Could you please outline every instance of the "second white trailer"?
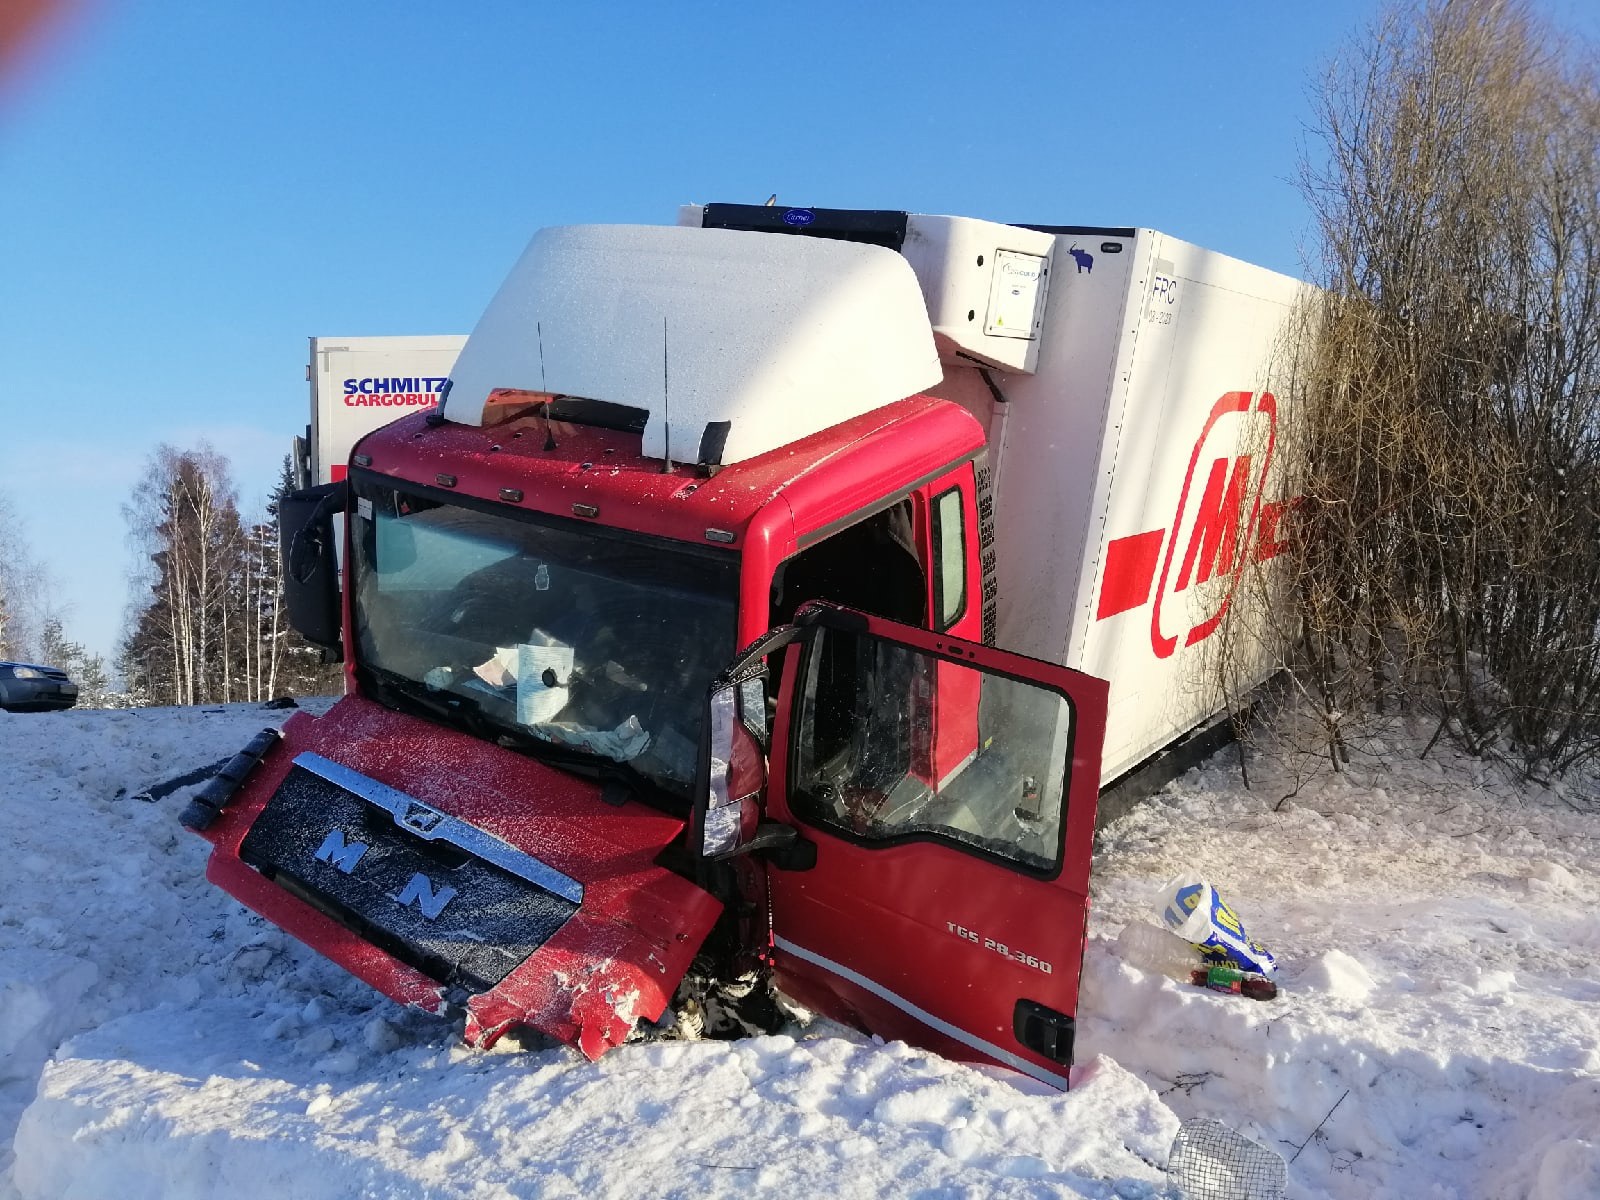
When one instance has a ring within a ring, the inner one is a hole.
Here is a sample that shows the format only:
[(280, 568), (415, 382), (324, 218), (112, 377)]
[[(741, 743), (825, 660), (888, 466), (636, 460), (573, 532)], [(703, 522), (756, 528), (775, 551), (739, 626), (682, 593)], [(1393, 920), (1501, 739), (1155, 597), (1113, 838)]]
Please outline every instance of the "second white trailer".
[(311, 387), (311, 414), (303, 483), (308, 486), (344, 479), (352, 446), (365, 434), (413, 411), (438, 406), (458, 354), (466, 341), (465, 334), (361, 337), (312, 337), (306, 375)]

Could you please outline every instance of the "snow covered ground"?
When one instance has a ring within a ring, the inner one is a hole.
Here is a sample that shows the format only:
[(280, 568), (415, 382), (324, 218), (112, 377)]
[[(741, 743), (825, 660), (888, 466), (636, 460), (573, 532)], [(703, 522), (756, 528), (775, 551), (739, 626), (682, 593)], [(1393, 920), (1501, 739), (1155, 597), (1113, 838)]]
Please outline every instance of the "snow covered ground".
[[(1292, 1197), (1595, 1200), (1600, 1185), (1600, 806), (1577, 790), (1532, 789), (1440, 748), (1418, 763), (1415, 740), (1397, 732), (1370, 765), (1295, 786), (1283, 767), (1258, 760), (1247, 792), (1228, 751), (1107, 831), (1099, 858), (1073, 1092), (1063, 1095), (1003, 1072), (979, 1071), (822, 1023), (743, 1042), (629, 1044), (592, 1066), (572, 1052), (502, 1043), (493, 1053), (464, 1052), (441, 1022), (399, 1009), (252, 917), (202, 880), (206, 846), (176, 824), (186, 790), (150, 804), (134, 797), (149, 784), (228, 754), (283, 713), (241, 707), (0, 716), (0, 1198), (443, 1197), (814, 1195), (1155, 1197), (1162, 1194), (1166, 1151), (1182, 1118), (1211, 1115), (1289, 1157)], [(1282, 964), (1280, 999), (1266, 1004), (1218, 995), (1139, 972), (1114, 956), (1111, 939), (1128, 919), (1152, 919), (1152, 893), (1183, 871), (1208, 877)]]

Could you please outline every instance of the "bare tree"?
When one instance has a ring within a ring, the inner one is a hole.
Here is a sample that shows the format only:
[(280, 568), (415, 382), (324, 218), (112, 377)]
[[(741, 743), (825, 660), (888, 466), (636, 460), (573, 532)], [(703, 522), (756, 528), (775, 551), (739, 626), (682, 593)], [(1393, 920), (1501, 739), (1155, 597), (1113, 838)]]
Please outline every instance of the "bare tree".
[(34, 557), (13, 504), (5, 493), (0, 492), (0, 658), (27, 659), (38, 657), (38, 641), (43, 624), (49, 615), (49, 577)]
[(1478, 753), (1512, 753), (1528, 771), (1562, 770), (1600, 753), (1600, 84), (1593, 55), (1566, 46), (1518, 0), (1430, 0), (1395, 4), (1331, 66), (1316, 93), (1318, 136), (1302, 169), (1302, 188), (1315, 216), (1323, 294), (1307, 313), (1291, 355), (1296, 382), (1290, 466), (1301, 501), (1286, 584), (1299, 602), (1280, 638), (1295, 642), (1296, 684), (1322, 713), (1335, 763), (1347, 715), (1405, 705), (1430, 707), (1445, 730)]
[(119, 665), (130, 694), (142, 703), (190, 704), (261, 700), (284, 694), (320, 694), (338, 690), (339, 673), (322, 665), (316, 653), (288, 629), (283, 617), (283, 574), (275, 522), (276, 504), (289, 487), (285, 474), (264, 517), (246, 526), (238, 513), (227, 459), (204, 446), (184, 452), (163, 444), (154, 453), (125, 510), (135, 551), (133, 594)]
[(163, 444), (153, 454), (129, 504), (124, 509), (141, 563), (134, 587), (145, 598), (129, 637), (130, 660), (139, 670), (139, 681), (159, 703), (194, 704), (247, 698), (235, 693), (232, 637), (236, 625), (231, 610), (237, 606), (237, 573), (244, 540), (226, 460), (206, 446), (183, 452)]

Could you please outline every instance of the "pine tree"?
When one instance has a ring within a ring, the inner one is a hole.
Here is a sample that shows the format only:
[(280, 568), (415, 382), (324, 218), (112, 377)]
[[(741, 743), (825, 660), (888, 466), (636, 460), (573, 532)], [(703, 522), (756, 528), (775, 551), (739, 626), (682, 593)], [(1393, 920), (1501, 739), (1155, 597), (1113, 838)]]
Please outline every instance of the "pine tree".
[(66, 637), (61, 618), (53, 614), (46, 618), (41, 631), (38, 656), (41, 662), (66, 670), (79, 687), (78, 707), (100, 708), (109, 706), (111, 697), (109, 683), (102, 656), (88, 652), (82, 644)]

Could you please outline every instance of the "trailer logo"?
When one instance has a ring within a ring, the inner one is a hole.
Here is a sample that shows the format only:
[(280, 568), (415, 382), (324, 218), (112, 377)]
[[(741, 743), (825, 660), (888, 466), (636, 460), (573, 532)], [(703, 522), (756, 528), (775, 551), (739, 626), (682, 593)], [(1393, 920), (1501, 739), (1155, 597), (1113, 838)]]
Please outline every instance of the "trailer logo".
[(1077, 265), (1077, 273), (1092, 273), (1094, 259), (1091, 253), (1075, 245), (1068, 250)]
[(367, 377), (363, 378), (348, 378), (343, 381), (343, 403), (351, 407), (433, 407), (440, 404), (449, 384), (448, 377)]
[(815, 219), (815, 214), (810, 210), (801, 208), (787, 209), (782, 215), (781, 219), (786, 224), (793, 227), (802, 227), (810, 225)]
[(1262, 491), (1274, 449), (1277, 425), (1277, 405), (1272, 393), (1229, 392), (1217, 400), (1191, 453), (1171, 526), (1116, 539), (1108, 543), (1097, 621), (1143, 606), (1155, 591), (1151, 619), (1151, 646), (1158, 659), (1170, 657), (1180, 644), (1190, 647), (1212, 634), (1223, 621), (1248, 556), (1267, 562), (1284, 549), (1277, 527), (1292, 502), (1265, 502)]

